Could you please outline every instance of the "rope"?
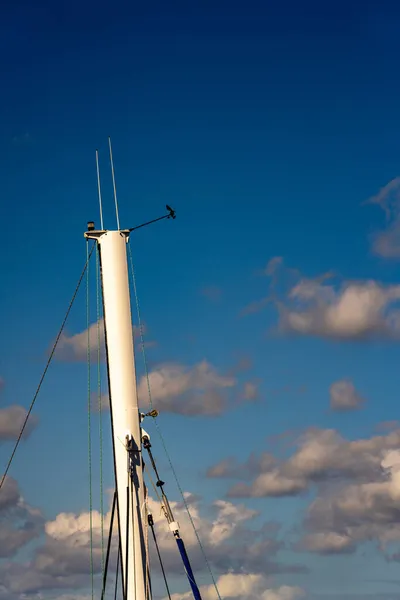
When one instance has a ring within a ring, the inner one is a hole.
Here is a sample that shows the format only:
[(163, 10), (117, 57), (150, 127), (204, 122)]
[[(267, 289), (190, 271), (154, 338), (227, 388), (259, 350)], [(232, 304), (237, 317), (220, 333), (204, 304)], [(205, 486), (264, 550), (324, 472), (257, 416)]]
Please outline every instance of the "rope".
[[(148, 527), (145, 527), (145, 541), (146, 563), (146, 588), (145, 592), (146, 596), (145, 595), (146, 600), (150, 600), (150, 567), (149, 550), (149, 546)], [(148, 507), (148, 499), (147, 488), (145, 485), (144, 494), (145, 492), (144, 513), (144, 520), (143, 517), (141, 522), (148, 523), (148, 514), (149, 516)]]
[(114, 594), (114, 600), (117, 600), (118, 581), (119, 572), (121, 547), (120, 543), (118, 543), (117, 563), (116, 568), (116, 576)]
[[(155, 426), (177, 486), (183, 501), (183, 503), (195, 535), (216, 592), (218, 600), (222, 600), (211, 566), (208, 560), (198, 532), (196, 527), (183, 491), (166, 445), (165, 440), (158, 423), (157, 418), (154, 418)], [(149, 375), (144, 342), (144, 333), (141, 318), (141, 314), (136, 282), (135, 274), (130, 243), (129, 242), (128, 249), (130, 263), (138, 320), (142, 352), (149, 402), (150, 409), (153, 410), (154, 407), (152, 399)]]
[(79, 290), (87, 268), (89, 260), (92, 254), (95, 245), (93, 245), (85, 264), (72, 297), (52, 348), (48, 359), (32, 400), (23, 424), (9, 459), (0, 483), (0, 491), (4, 484), (4, 483), (21, 440), (30, 416), (49, 368), (55, 353), (58, 344), (73, 305)]
[(169, 599), (172, 600), (165, 571), (162, 559), (160, 552), (159, 547), (154, 528), (154, 523), (153, 518), (151, 514), (149, 514), (148, 519), (148, 523), (152, 531), (152, 533), (159, 560), (165, 584)]
[(111, 510), (111, 514), (108, 539), (107, 550), (105, 564), (105, 568), (103, 576), (103, 582), (102, 589), (101, 600), (104, 600), (104, 595), (105, 595), (107, 579), (108, 569), (112, 540), (114, 520), (116, 510), (117, 498), (117, 491), (114, 491), (113, 501)]
[(87, 397), (88, 419), (88, 459), (89, 481), (89, 506), (90, 538), (90, 559), (91, 581), (91, 594), (92, 600), (94, 599), (94, 580), (93, 557), (93, 528), (92, 505), (92, 464), (91, 441), (91, 368), (91, 355), (90, 332), (90, 303), (89, 256), (89, 243), (87, 239), (87, 257), (86, 300), (87, 330)]
[(163, 501), (151, 476), (151, 474), (146, 465), (145, 463), (144, 466), (144, 467), (148, 475), (154, 491), (157, 497), (157, 498), (161, 505)]
[(129, 554), (129, 521), (130, 499), (130, 494), (129, 481), (126, 490), (126, 516), (125, 514), (126, 522), (125, 534), (126, 536), (125, 559), (125, 579), (124, 584), (125, 588), (124, 593), (124, 600), (128, 600), (128, 584), (129, 578), (128, 580), (129, 572), (128, 564)]
[(101, 312), (100, 307), (100, 275), (99, 252), (96, 252), (96, 292), (97, 314), (97, 389), (98, 399), (99, 421), (99, 434), (100, 456), (100, 504), (101, 526), (101, 546), (102, 568), (102, 573), (104, 577), (105, 564), (104, 559), (104, 502), (103, 467), (103, 434), (102, 411), (101, 376), (101, 356), (100, 323)]
[[(130, 483), (131, 507), (132, 534), (133, 542), (132, 546), (133, 556), (133, 574), (135, 585), (135, 595), (137, 591), (137, 587), (136, 562), (136, 550), (135, 539), (136, 535), (135, 528), (135, 519), (136, 513), (133, 500), (134, 496), (134, 486), (132, 477), (131, 476)], [(142, 519), (141, 511), (140, 509), (138, 517)], [(128, 565), (128, 559), (126, 563)], [(138, 507), (141, 508), (139, 505), (138, 503)]]

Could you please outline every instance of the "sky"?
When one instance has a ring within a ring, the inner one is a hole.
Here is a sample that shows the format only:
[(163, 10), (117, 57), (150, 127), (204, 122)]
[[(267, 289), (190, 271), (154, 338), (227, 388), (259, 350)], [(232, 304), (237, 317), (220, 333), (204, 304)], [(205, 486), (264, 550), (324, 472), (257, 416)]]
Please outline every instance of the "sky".
[[(99, 221), (95, 153), (99, 149), (105, 228), (116, 228), (107, 137), (112, 137), (121, 227), (131, 227), (164, 214), (167, 203), (177, 211), (177, 220), (161, 222), (134, 232), (131, 239), (153, 403), (160, 412), (158, 422), (222, 599), (229, 600), (394, 600), (400, 590), (400, 436), (397, 365), (400, 358), (400, 171), (399, 167), (400, 87), (398, 80), (400, 9), (396, 2), (234, 1), (152, 2), (15, 2), (3, 2), (0, 34), (1, 289), (0, 306), (0, 474), (5, 467), (86, 259), (86, 221)], [(92, 443), (93, 555), (95, 593), (98, 597), (102, 557), (101, 528), (108, 532), (113, 479), (104, 354), (100, 352), (102, 411), (98, 412), (97, 335), (103, 340), (102, 320), (97, 328), (95, 259), (89, 272), (89, 323), (84, 280), (0, 497), (0, 600), (90, 600), (88, 421), (90, 415)], [(218, 598), (154, 423), (146, 423), (155, 456), (205, 600)], [(151, 488), (149, 499), (174, 600), (190, 599), (187, 579)], [(136, 334), (138, 399), (147, 410), (148, 401), (142, 356)], [(154, 600), (166, 597), (152, 546)], [(91, 326), (91, 377), (88, 391), (86, 328)], [(100, 466), (99, 423), (103, 428), (102, 472)]]

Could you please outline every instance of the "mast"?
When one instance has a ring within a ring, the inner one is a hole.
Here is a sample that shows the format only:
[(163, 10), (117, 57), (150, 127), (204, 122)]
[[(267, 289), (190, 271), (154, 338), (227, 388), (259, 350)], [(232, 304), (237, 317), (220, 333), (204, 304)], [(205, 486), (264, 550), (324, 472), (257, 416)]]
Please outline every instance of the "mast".
[(94, 223), (89, 223), (85, 238), (96, 240), (100, 256), (101, 276), (103, 291), (105, 338), (107, 358), (115, 473), (117, 497), (117, 508), (122, 570), (123, 596), (124, 600), (150, 600), (147, 583), (147, 552), (145, 542), (146, 515), (141, 448), (141, 431), (137, 395), (133, 337), (126, 246), (129, 238), (129, 230), (109, 231), (94, 231)]

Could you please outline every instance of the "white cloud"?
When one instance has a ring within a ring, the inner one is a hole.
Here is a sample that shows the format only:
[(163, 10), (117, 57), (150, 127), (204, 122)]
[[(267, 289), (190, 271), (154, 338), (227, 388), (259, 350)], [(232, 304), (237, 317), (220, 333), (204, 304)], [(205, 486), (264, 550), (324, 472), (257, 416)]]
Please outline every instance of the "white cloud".
[[(209, 549), (213, 549), (213, 553), (217, 552), (228, 552), (225, 543), (233, 539), (241, 524), (250, 520), (258, 515), (257, 511), (251, 510), (242, 505), (237, 505), (225, 500), (217, 500), (211, 505), (216, 515), (214, 519), (201, 517), (199, 501), (195, 501), (190, 506), (191, 515), (205, 547)], [(188, 549), (197, 553), (198, 547), (197, 539), (187, 515), (185, 507), (180, 502), (170, 501), (171, 507), (175, 518), (180, 524), (182, 537)], [(158, 502), (149, 497), (149, 508), (152, 514), (157, 528), (160, 547), (167, 551), (172, 549), (175, 545)]]
[(6, 477), (0, 493), (0, 559), (2, 559), (14, 556), (22, 547), (42, 533), (44, 520), (39, 510), (34, 508), (27, 504), (21, 495), (17, 482), (10, 477)]
[[(187, 416), (202, 415), (215, 416), (221, 414), (227, 406), (227, 399), (226, 392), (236, 385), (236, 380), (233, 376), (221, 375), (208, 361), (202, 361), (191, 368), (177, 363), (168, 363), (161, 365), (149, 373), (149, 378), (152, 397), (155, 406), (161, 411), (187, 415)], [(146, 406), (148, 401), (147, 381), (143, 376), (138, 385), (138, 397), (142, 406)]]
[(207, 471), (207, 477), (212, 478), (218, 478), (231, 477), (236, 478), (238, 465), (236, 460), (232, 458), (227, 458), (220, 461), (214, 465), (210, 467)]
[(322, 532), (318, 532), (305, 535), (301, 542), (300, 547), (309, 551), (322, 554), (332, 554), (350, 552), (354, 551), (353, 539), (348, 535), (344, 533), (339, 533), (332, 531), (324, 531)]
[(400, 285), (385, 286), (373, 281), (369, 281), (358, 283), (343, 283), (338, 290), (330, 285), (318, 283), (308, 280), (303, 280), (289, 291), (289, 299), (297, 306), (279, 305), (280, 321), (280, 326), (283, 331), (304, 335), (310, 335), (347, 340), (375, 337), (400, 337), (400, 312), (395, 306), (400, 299)]
[(275, 467), (279, 462), (269, 453), (263, 452), (258, 456), (251, 454), (248, 460), (241, 464), (235, 459), (230, 457), (222, 460), (210, 467), (207, 471), (207, 477), (212, 478), (219, 478), (242, 479), (250, 478), (256, 474), (263, 472), (269, 471)]
[(92, 361), (98, 358), (98, 349), (100, 349), (101, 360), (104, 360), (105, 353), (104, 340), (104, 320), (100, 319), (98, 323), (93, 323), (85, 330), (70, 336), (64, 332), (60, 337), (57, 348), (56, 355), (59, 360), (74, 361), (83, 361), (87, 360), (88, 352), (88, 344), (90, 347), (90, 354)]
[[(12, 405), (2, 409), (0, 409), (0, 441), (15, 440), (19, 435), (27, 415), (27, 411), (24, 407), (17, 405)], [(31, 415), (28, 421), (23, 434), (23, 439), (27, 439), (37, 425), (38, 423), (38, 419), (35, 415)]]
[(349, 380), (344, 379), (333, 383), (330, 388), (330, 406), (333, 411), (349, 411), (361, 408), (365, 401), (363, 397), (358, 393), (353, 383)]
[(63, 594), (57, 597), (53, 600), (92, 600), (92, 596), (91, 595), (73, 594)]
[(12, 478), (7, 476), (4, 481), (3, 485), (1, 489), (0, 500), (0, 512), (12, 507), (16, 506), (20, 498), (19, 487), (17, 481)]
[(209, 543), (215, 546), (220, 544), (233, 535), (239, 523), (246, 521), (255, 517), (258, 513), (257, 511), (248, 509), (244, 506), (237, 506), (225, 500), (216, 500), (214, 505), (218, 510), (217, 518), (212, 522), (212, 526), (209, 535)]
[(244, 385), (243, 396), (245, 400), (249, 401), (253, 401), (257, 399), (258, 395), (258, 389), (257, 385), (253, 382), (248, 381)]
[(269, 260), (264, 270), (264, 274), (268, 276), (271, 276), (275, 274), (275, 273), (278, 269), (283, 263), (283, 257), (281, 256), (275, 256)]
[[(309, 429), (297, 439), (292, 439), (296, 446), (293, 454), (284, 460), (270, 458), (249, 460), (240, 465), (232, 458), (218, 463), (208, 472), (209, 476), (235, 478), (239, 480), (228, 492), (229, 497), (260, 497), (293, 496), (314, 489), (316, 496), (309, 506), (300, 537), (294, 544), (294, 548), (320, 554), (334, 554), (354, 552), (358, 545), (368, 542), (375, 542), (386, 557), (392, 560), (400, 560), (400, 530), (399, 517), (400, 495), (400, 429), (368, 438), (349, 441), (333, 430)], [(251, 474), (250, 464), (253, 470), (251, 483), (247, 483), (243, 480)], [(396, 550), (389, 555), (389, 550), (393, 545)]]
[(229, 490), (229, 497), (262, 497), (266, 496), (275, 497), (296, 495), (306, 489), (308, 483), (305, 477), (286, 476), (278, 470), (267, 473), (260, 474), (250, 486), (246, 484), (242, 483), (237, 484)]
[[(233, 486), (229, 491), (229, 497), (250, 497), (287, 496), (296, 495), (308, 489), (312, 485), (324, 484), (340, 480), (368, 480), (380, 477), (382, 469), (381, 463), (387, 451), (398, 448), (400, 444), (400, 430), (395, 430), (384, 436), (377, 436), (367, 439), (348, 441), (334, 430), (309, 429), (296, 440), (297, 449), (287, 460), (281, 461), (274, 460), (258, 461), (258, 474), (251, 484), (241, 482)], [(225, 464), (225, 473), (223, 468), (219, 467), (219, 476), (224, 475), (229, 466), (231, 477), (235, 474), (232, 464)], [(236, 468), (237, 479), (243, 479), (243, 468)], [(218, 475), (218, 468), (214, 468), (214, 476)]]
[[(238, 598), (242, 600), (296, 600), (304, 596), (304, 592), (300, 587), (284, 586), (273, 589), (267, 589), (268, 581), (264, 575), (256, 573), (239, 574), (227, 573), (220, 576), (216, 582), (220, 596), (227, 600)], [(214, 585), (201, 586), (200, 590), (203, 600), (214, 600), (216, 596), (216, 591)], [(189, 592), (182, 594), (172, 594), (172, 600), (191, 600), (192, 594)]]
[[(306, 523), (307, 529), (312, 532), (305, 536), (302, 542), (303, 547), (313, 551), (326, 552), (334, 552), (347, 551), (355, 548), (357, 544), (372, 540), (378, 540), (383, 551), (387, 544), (394, 542), (400, 543), (400, 526), (398, 521), (400, 494), (400, 453), (398, 449), (384, 451), (381, 463), (381, 475), (374, 478), (367, 482), (359, 482), (351, 483), (317, 498), (310, 506)], [(335, 536), (337, 540), (336, 548), (332, 542)], [(319, 540), (319, 544), (312, 545), (315, 540)]]
[[(149, 378), (152, 400), (155, 407), (161, 412), (179, 414), (189, 416), (203, 415), (212, 417), (217, 416), (224, 412), (229, 407), (229, 390), (237, 385), (237, 380), (233, 376), (220, 374), (215, 367), (205, 360), (192, 366), (187, 366), (177, 363), (167, 363), (156, 366), (149, 374)], [(144, 410), (149, 409), (149, 400), (147, 378), (143, 375), (139, 381), (137, 391), (140, 406)], [(102, 410), (109, 410), (109, 394), (102, 394), (101, 398)], [(99, 408), (99, 400), (95, 393), (92, 399), (92, 409), (97, 412)]]
[[(258, 513), (242, 505), (223, 500), (217, 500), (210, 506), (205, 506), (200, 499), (186, 492), (186, 500), (190, 506), (192, 517), (210, 562), (216, 573), (231, 571), (235, 573), (297, 572), (303, 569), (296, 565), (279, 565), (272, 560), (283, 546), (276, 538), (279, 529), (261, 525), (253, 529), (249, 526)], [(10, 594), (34, 594), (60, 590), (84, 590), (90, 582), (90, 512), (77, 513), (62, 513), (44, 525), (45, 542), (35, 549), (33, 557), (28, 563), (9, 562), (0, 567), (0, 579)], [(182, 565), (175, 541), (170, 531), (158, 501), (149, 497), (149, 511), (153, 514), (158, 541), (167, 573), (182, 573)], [(196, 573), (202, 573), (205, 568), (204, 559), (182, 502), (170, 501), (175, 518), (180, 524), (180, 528), (191, 562)], [(96, 511), (92, 511), (93, 537), (93, 566), (96, 577), (101, 573), (101, 515)], [(18, 495), (10, 483), (8, 502), (15, 502)], [(110, 511), (104, 517), (104, 530), (107, 537), (110, 520)], [(158, 570), (156, 557), (152, 556), (153, 569)], [(112, 555), (115, 563), (116, 550), (114, 538)], [(154, 549), (151, 544), (150, 549), (153, 554)]]
[[(93, 323), (88, 328), (74, 335), (69, 335), (65, 332), (60, 336), (55, 355), (58, 360), (68, 362), (86, 362), (88, 355), (88, 343), (90, 347), (90, 356), (92, 363), (98, 360), (99, 349), (100, 351), (100, 360), (105, 361), (105, 337), (104, 320), (103, 318)], [(140, 343), (140, 333), (138, 328), (133, 325), (133, 331), (135, 343)], [(146, 342), (145, 346), (152, 346), (154, 342)], [(146, 328), (143, 323), (142, 328), (145, 334)]]
[[(37, 547), (32, 558), (28, 563), (12, 562), (4, 564), (0, 571), (0, 578), (10, 593), (18, 594), (34, 594), (41, 593), (46, 590), (69, 589), (84, 587), (90, 583), (89, 577), (90, 571), (90, 512), (84, 512), (80, 514), (68, 513), (60, 513), (54, 520), (44, 523), (45, 542)], [(95, 575), (100, 573), (102, 561), (101, 542), (101, 516), (98, 511), (92, 511), (93, 569)], [(109, 511), (104, 517), (104, 524), (105, 544), (107, 539), (111, 515)], [(115, 559), (115, 538), (113, 548), (113, 559)]]
[(105, 357), (104, 326), (104, 320), (100, 319), (99, 321), (91, 324), (89, 328), (71, 336), (66, 333), (62, 334), (59, 340), (56, 352), (56, 356), (58, 360), (69, 361), (87, 361), (88, 351), (88, 343), (90, 347), (90, 356), (93, 361), (97, 360), (98, 356), (98, 350), (100, 350), (100, 356), (103, 361)]
[(254, 312), (263, 308), (266, 302), (273, 302), (277, 309), (279, 318), (278, 327), (281, 332), (295, 334), (342, 340), (359, 340), (371, 338), (400, 338), (400, 285), (385, 285), (373, 280), (355, 282), (343, 281), (333, 281), (333, 273), (326, 273), (314, 279), (303, 277), (298, 271), (286, 268), (280, 260), (274, 267), (270, 293), (263, 299), (254, 302), (246, 308), (244, 312)]
[(375, 254), (384, 258), (398, 258), (400, 255), (400, 177), (396, 177), (383, 187), (376, 196), (369, 199), (367, 203), (376, 204), (384, 210), (386, 217), (386, 228), (374, 235), (372, 239), (372, 250)]
[(297, 586), (289, 586), (283, 585), (276, 589), (272, 589), (264, 591), (261, 596), (261, 600), (296, 600), (305, 596), (305, 593), (303, 589)]

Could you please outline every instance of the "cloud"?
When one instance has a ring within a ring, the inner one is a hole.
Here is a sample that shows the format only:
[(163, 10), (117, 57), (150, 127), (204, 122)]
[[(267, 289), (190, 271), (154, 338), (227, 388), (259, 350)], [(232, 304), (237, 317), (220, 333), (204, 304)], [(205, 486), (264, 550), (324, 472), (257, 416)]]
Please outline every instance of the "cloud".
[(362, 407), (365, 401), (363, 397), (358, 393), (353, 383), (349, 380), (344, 379), (333, 383), (330, 387), (330, 406), (332, 410), (340, 412), (341, 411), (350, 411), (358, 409)]
[(249, 401), (253, 401), (257, 399), (258, 397), (258, 386), (253, 382), (248, 381), (250, 382), (245, 382), (244, 386), (243, 395), (244, 400)]
[(102, 393), (99, 398), (97, 393), (93, 392), (91, 398), (91, 410), (96, 413), (110, 410), (110, 403), (108, 391), (107, 393)]
[[(43, 527), (45, 536), (44, 543), (36, 548), (32, 559), (28, 562), (23, 564), (19, 562), (9, 562), (0, 567), (0, 579), (11, 594), (37, 594), (47, 590), (68, 589), (76, 589), (87, 586), (90, 581), (91, 566), (90, 561), (90, 512), (84, 512), (80, 514), (68, 513), (60, 513), (54, 520), (46, 522)], [(101, 534), (101, 514), (97, 511), (92, 511), (93, 557), (93, 571), (95, 575), (100, 574), (102, 565)], [(104, 516), (104, 532), (107, 537), (110, 521), (110, 511)], [(113, 550), (113, 558), (116, 554), (114, 539)]]
[(339, 489), (316, 498), (309, 508), (305, 524), (307, 532), (301, 542), (301, 547), (316, 552), (325, 553), (353, 551), (358, 544), (373, 540), (378, 541), (380, 549), (384, 552), (393, 543), (400, 544), (399, 504), (400, 498), (400, 453), (398, 449), (386, 451), (381, 461), (382, 472), (380, 477), (376, 477), (366, 482), (352, 482)]
[[(76, 334), (72, 335), (64, 333), (60, 336), (55, 355), (58, 360), (66, 362), (86, 362), (88, 357), (88, 341), (90, 348), (90, 358), (92, 362), (96, 362), (100, 352), (100, 360), (105, 361), (105, 336), (104, 319), (101, 319), (93, 323), (86, 329)], [(134, 339), (135, 343), (140, 343), (140, 330), (135, 326), (133, 326)], [(154, 342), (145, 342), (146, 347), (154, 346)], [(146, 327), (142, 324), (143, 333), (146, 333)]]
[(17, 481), (9, 477), (6, 477), (3, 485), (1, 490), (0, 501), (0, 511), (5, 511), (17, 505), (20, 497), (19, 487), (18, 486)]
[(261, 593), (261, 600), (296, 600), (305, 596), (305, 593), (303, 589), (297, 586), (291, 586), (283, 585), (278, 588), (274, 589), (268, 589)]
[(88, 353), (88, 343), (90, 347), (90, 357), (92, 361), (97, 361), (99, 351), (102, 362), (105, 358), (105, 353), (104, 320), (100, 319), (99, 321), (91, 324), (88, 329), (71, 336), (66, 333), (62, 334), (59, 340), (55, 355), (58, 360), (69, 362), (78, 361), (76, 362), (87, 361)]
[[(0, 410), (0, 442), (5, 441), (15, 440), (19, 435), (27, 415), (27, 410), (21, 406), (17, 405), (11, 405)], [(38, 418), (31, 415), (24, 430), (23, 439), (27, 439), (37, 425), (38, 423)], [(4, 378), (0, 377), (0, 393), (4, 389), (5, 383)]]
[(379, 191), (377, 195), (369, 199), (367, 203), (377, 205), (384, 210), (386, 218), (386, 228), (375, 234), (372, 239), (372, 249), (373, 253), (384, 258), (398, 258), (400, 255), (400, 177), (396, 177), (387, 184)]
[[(242, 536), (250, 533), (254, 539), (248, 550), (250, 554), (252, 545), (254, 550), (257, 542), (261, 539), (269, 544), (269, 552), (265, 549), (265, 560), (278, 551), (279, 544), (265, 532), (259, 532), (255, 533), (247, 527), (247, 523), (258, 516), (258, 512), (222, 499), (214, 501), (209, 507), (204, 506), (200, 499), (193, 498), (191, 494), (186, 493), (186, 500), (190, 505), (191, 515), (209, 560), (216, 570), (228, 568), (229, 563), (232, 569), (242, 569), (246, 563), (246, 559), (241, 541)], [(157, 532), (158, 542), (169, 570), (178, 573), (181, 569), (179, 557), (175, 551), (175, 543), (167, 525), (159, 504), (155, 499), (149, 497), (149, 509), (153, 516)], [(185, 508), (181, 502), (171, 501), (171, 507), (175, 518), (180, 524), (181, 534), (189, 553), (193, 568), (203, 570), (205, 565), (198, 545), (197, 538), (189, 521)], [(250, 562), (260, 558), (256, 551)], [(210, 514), (204, 516), (204, 511)]]
[(255, 475), (268, 470), (276, 466), (278, 461), (271, 454), (264, 452), (257, 457), (255, 454), (251, 454), (248, 460), (241, 464), (235, 459), (230, 457), (222, 460), (207, 470), (207, 477), (212, 478), (220, 478), (243, 479), (250, 478)]
[(316, 553), (329, 555), (329, 554), (352, 553), (356, 549), (351, 536), (345, 533), (338, 533), (334, 531), (322, 531), (311, 534), (305, 536), (298, 545), (298, 548), (311, 552)]
[(268, 297), (254, 303), (247, 307), (247, 312), (261, 309), (267, 300), (275, 305), (278, 312), (278, 330), (284, 333), (333, 339), (345, 341), (377, 338), (400, 339), (400, 311), (398, 307), (400, 300), (400, 285), (385, 285), (373, 280), (367, 280), (358, 282), (333, 280), (333, 274), (329, 272), (315, 278), (306, 278), (295, 271), (286, 269), (281, 262), (275, 268), (271, 291)]
[[(255, 573), (239, 574), (227, 573), (220, 576), (216, 582), (220, 596), (227, 600), (239, 598), (242, 600), (296, 600), (304, 597), (304, 592), (300, 587), (284, 586), (273, 589), (267, 589), (268, 581), (266, 577), (261, 574)], [(214, 600), (216, 596), (216, 591), (214, 585), (201, 586), (200, 590), (203, 600)], [(172, 594), (172, 600), (191, 600), (192, 594), (189, 592), (182, 594)]]
[[(257, 511), (223, 499), (214, 501), (211, 506), (187, 492), (186, 499), (190, 506), (191, 514), (211, 565), (217, 574), (229, 572), (245, 576), (250, 573), (274, 573), (303, 571), (301, 566), (276, 563), (273, 559), (281, 549), (282, 543), (276, 538), (280, 528), (270, 526), (267, 522), (252, 529), (251, 522), (259, 516)], [(9, 561), (0, 566), (0, 579), (7, 592), (19, 596), (25, 594), (42, 594), (47, 591), (53, 591), (52, 599), (56, 590), (82, 590), (90, 584), (90, 513), (61, 513), (44, 525), (45, 542), (36, 548), (30, 561), (23, 563)], [(182, 565), (175, 541), (170, 531), (159, 502), (149, 496), (148, 503), (149, 511), (153, 515), (159, 545), (167, 572), (177, 574), (182, 573)], [(194, 532), (182, 503), (170, 500), (175, 519), (180, 523), (180, 529), (193, 567), (197, 573), (206, 572), (205, 563)], [(95, 585), (99, 584), (99, 576), (101, 572), (101, 515), (96, 511), (92, 511), (93, 539), (93, 567), (95, 575)], [(9, 503), (15, 503), (18, 496), (15, 486), (10, 484), (7, 495)], [(154, 549), (151, 544), (151, 561), (154, 572), (159, 568)], [(110, 522), (110, 511), (104, 516), (104, 529), (107, 535)], [(112, 561), (116, 558), (115, 537), (112, 549)]]
[(250, 314), (254, 314), (260, 312), (267, 305), (273, 301), (272, 297), (268, 295), (260, 299), (250, 303), (245, 307), (243, 309), (240, 314), (243, 316)]
[(8, 558), (13, 556), (24, 546), (42, 533), (44, 520), (39, 510), (32, 507), (26, 503), (21, 495), (17, 482), (10, 477), (6, 477), (0, 493), (0, 559)]
[[(223, 413), (229, 406), (229, 390), (237, 386), (237, 379), (232, 375), (221, 375), (216, 368), (205, 360), (192, 366), (186, 366), (179, 363), (167, 363), (161, 364), (149, 372), (149, 378), (152, 400), (156, 408), (161, 412), (178, 414), (188, 416), (196, 416), (200, 415), (214, 417)], [(149, 400), (147, 378), (143, 375), (139, 381), (137, 389), (139, 404), (143, 410), (148, 408)], [(109, 396), (105, 392), (101, 397), (102, 410), (109, 410)], [(92, 403), (92, 411), (99, 412), (99, 402), (97, 394), (93, 394)]]
[[(270, 497), (293, 496), (309, 490), (312, 485), (318, 486), (345, 480), (369, 481), (380, 477), (382, 473), (381, 463), (386, 452), (397, 448), (400, 444), (400, 429), (393, 431), (384, 436), (375, 436), (368, 439), (346, 441), (336, 430), (309, 429), (296, 440), (297, 449), (287, 460), (279, 460), (273, 458), (258, 462), (259, 472), (250, 484), (244, 482), (242, 474), (247, 464), (233, 470), (232, 463), (225, 463), (225, 473), (220, 463), (209, 470), (213, 476), (226, 476), (227, 471), (241, 481), (233, 486), (228, 493), (229, 497)], [(257, 464), (253, 457), (253, 466)]]
[(213, 302), (218, 302), (221, 298), (222, 294), (222, 290), (220, 287), (216, 286), (210, 286), (206, 287), (201, 290), (201, 294), (209, 300)]
[(313, 491), (315, 496), (308, 509), (298, 538), (293, 547), (298, 550), (322, 554), (340, 554), (354, 552), (359, 545), (372, 541), (388, 560), (400, 561), (400, 429), (385, 434), (349, 441), (333, 430), (309, 429), (295, 440), (295, 449), (288, 458), (258, 462), (258, 473), (247, 483), (243, 474), (246, 462), (241, 465), (230, 459), (220, 462), (209, 470), (208, 476), (235, 478), (239, 481), (228, 490), (228, 497), (287, 497)]
[[(17, 439), (27, 416), (27, 411), (24, 407), (17, 405), (12, 405), (0, 410), (0, 441), (8, 441)], [(35, 415), (31, 415), (28, 421), (23, 434), (23, 439), (27, 439), (38, 424), (38, 419)]]
[[(241, 504), (235, 504), (226, 500), (216, 500), (209, 506), (197, 499), (190, 503), (191, 514), (209, 561), (215, 573), (223, 573), (230, 571), (236, 573), (249, 573), (254, 572), (267, 573), (290, 572), (303, 572), (304, 568), (300, 565), (280, 564), (275, 559), (283, 544), (277, 537), (280, 532), (279, 527), (271, 527), (269, 523), (262, 524), (258, 522), (256, 527), (251, 526), (253, 520), (259, 517), (258, 512), (248, 508)], [(155, 520), (158, 540), (167, 571), (180, 574), (182, 567), (179, 556), (176, 552), (175, 542), (165, 522), (165, 518), (161, 513), (158, 502), (150, 498), (149, 507)], [(186, 545), (193, 569), (200, 574), (205, 570), (204, 559), (188, 517), (182, 503), (170, 502), (175, 519), (180, 523), (182, 537)], [(191, 495), (187, 494), (187, 500)]]
[[(309, 600), (398, 600), (398, 593), (383, 592), (361, 593), (344, 593), (341, 591), (338, 593), (318, 593), (318, 595), (313, 594), (309, 596)], [(389, 583), (386, 581), (384, 582), (378, 582), (381, 583)]]
[(268, 262), (264, 270), (264, 274), (268, 276), (271, 276), (275, 274), (275, 273), (278, 269), (283, 263), (283, 257), (281, 256), (277, 256), (272, 258), (268, 261)]
[(92, 600), (92, 596), (91, 595), (73, 594), (63, 594), (61, 595), (56, 597), (55, 600)]
[(279, 306), (281, 330), (291, 333), (344, 340), (364, 339), (377, 337), (398, 338), (400, 334), (400, 312), (395, 306), (400, 299), (400, 285), (385, 286), (373, 281), (368, 281), (360, 283), (343, 283), (338, 290), (330, 285), (318, 283), (304, 279), (296, 286), (290, 290), (289, 299), (291, 306)]
[[(209, 416), (218, 416), (227, 408), (227, 392), (236, 385), (235, 377), (220, 374), (211, 364), (205, 360), (190, 367), (175, 363), (164, 363), (149, 373), (149, 378), (152, 397), (155, 407), (161, 411), (190, 416), (202, 415)], [(147, 379), (143, 376), (138, 385), (138, 397), (142, 406), (148, 403)]]

